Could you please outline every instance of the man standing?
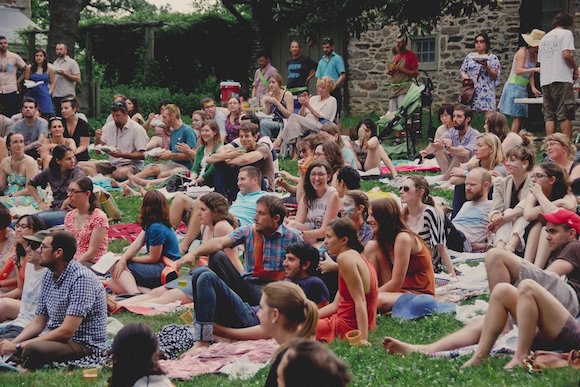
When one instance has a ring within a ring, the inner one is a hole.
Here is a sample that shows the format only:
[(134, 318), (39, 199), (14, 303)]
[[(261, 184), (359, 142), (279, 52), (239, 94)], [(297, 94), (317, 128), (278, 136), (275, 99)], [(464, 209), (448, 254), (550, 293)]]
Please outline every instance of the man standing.
[(56, 46), (56, 51), (57, 59), (54, 61), (53, 66), (55, 76), (53, 93), (52, 94), (55, 115), (60, 115), (61, 109), (61, 100), (66, 97), (75, 96), (75, 87), (76, 83), (81, 81), (80, 70), (77, 62), (68, 55), (68, 47), (63, 43), (58, 43)]
[(430, 154), (434, 154), (443, 174), (443, 180), (448, 180), (452, 169), (469, 160), (473, 156), (477, 137), (480, 133), (469, 125), (473, 116), (473, 112), (468, 106), (462, 105), (458, 105), (454, 107), (453, 116), (454, 127), (432, 143), (422, 152), (423, 156)]
[(316, 77), (319, 79), (324, 76), (328, 76), (334, 80), (334, 87), (330, 94), (335, 97), (337, 101), (337, 117), (340, 117), (342, 105), (342, 86), (346, 78), (346, 72), (343, 58), (334, 51), (334, 43), (332, 37), (325, 37), (322, 41), (323, 56), (320, 60), (316, 72)]
[(142, 170), (144, 157), (148, 141), (149, 140), (145, 129), (136, 122), (129, 118), (125, 103), (121, 101), (117, 101), (112, 105), (111, 109), (113, 120), (105, 124), (102, 129), (95, 130), (95, 144), (108, 146), (109, 161), (91, 161), (79, 162), (79, 167), (89, 176), (94, 176), (100, 173), (104, 175), (109, 175), (115, 179), (121, 181), (127, 179), (129, 173), (134, 174)]
[(226, 118), (226, 114), (219, 109), (221, 108), (217, 108), (215, 101), (211, 98), (205, 98), (201, 100), (202, 108), (209, 116), (209, 118), (215, 120), (218, 125), (220, 129), (220, 135), (223, 143), (225, 142), (226, 136), (225, 124)]
[(91, 271), (72, 259), (78, 246), (74, 237), (69, 231), (58, 231), (44, 238), (40, 246), (40, 265), (49, 269), (43, 277), (41, 292), (35, 316), (31, 323), (13, 340), (0, 342), (0, 354), (14, 354), (25, 368), (34, 370), (54, 361), (59, 362), (78, 359), (89, 355), (96, 351), (104, 349), (106, 338), (106, 324), (107, 312), (105, 292), (101, 283)]
[(303, 92), (308, 91), (308, 82), (314, 77), (317, 66), (316, 62), (307, 56), (302, 55), (300, 42), (293, 40), (290, 45), (291, 58), (287, 59), (287, 74), (286, 90), (293, 94), (294, 98), (294, 109), (296, 113), (301, 107), (297, 97)]
[(12, 128), (12, 132), (21, 134), (24, 136), (25, 144), (25, 152), (36, 160), (39, 156), (37, 149), (48, 136), (48, 122), (39, 116), (38, 106), (35, 100), (29, 97), (25, 97), (22, 104), (21, 111), (23, 119), (15, 123)]
[(554, 296), (570, 313), (574, 317), (578, 316), (580, 309), (579, 301), (580, 295), (580, 243), (577, 238), (580, 233), (580, 217), (573, 212), (563, 209), (551, 213), (540, 213), (539, 220), (546, 226), (547, 238), (551, 252), (545, 271), (507, 250), (495, 248), (487, 252), (485, 256), (485, 265), (491, 293), (498, 283), (509, 283), (516, 286), (525, 279), (531, 279), (537, 282)]
[(269, 85), (268, 81), (271, 76), (278, 72), (270, 63), (270, 59), (269, 54), (264, 51), (259, 51), (257, 61), (259, 68), (255, 72), (254, 80), (253, 82), (252, 97), (260, 98), (268, 93)]
[(572, 133), (571, 122), (575, 115), (575, 100), (573, 90), (573, 80), (578, 78), (578, 69), (573, 56), (573, 51), (575, 50), (573, 34), (569, 29), (573, 23), (573, 18), (568, 14), (561, 12), (556, 15), (552, 23), (553, 29), (543, 37), (540, 42), (538, 54), (538, 61), (541, 65), (540, 82), (542, 89), (546, 136), (554, 133), (556, 126), (556, 121), (560, 122), (561, 131), (570, 138)]
[(17, 69), (23, 69), (27, 65), (19, 55), (8, 50), (8, 42), (6, 36), (0, 36), (0, 104), (3, 108), (4, 113), (8, 118), (17, 113), (17, 96), (18, 92), (17, 77)]
[[(407, 48), (407, 41), (405, 37), (399, 36), (396, 41), (395, 49), (397, 53), (393, 59), (392, 63), (387, 66), (387, 72), (391, 77), (391, 81), (388, 85), (389, 107), (389, 111), (393, 112), (397, 111), (402, 104), (402, 102), (408, 91), (413, 79), (418, 76), (418, 60), (416, 54)], [(401, 131), (396, 131), (397, 142), (400, 142)]]
[[(261, 288), (270, 282), (284, 279), (283, 263), (285, 258), (285, 249), (288, 245), (301, 241), (300, 233), (296, 230), (287, 228), (283, 223), (286, 212), (285, 204), (279, 199), (269, 194), (258, 199), (254, 223), (239, 227), (226, 236), (209, 240), (176, 261), (176, 271), (183, 265), (193, 262), (196, 257), (204, 255), (210, 256), (208, 267), (214, 272), (245, 302), (253, 306), (258, 305), (261, 297)], [(240, 245), (244, 244), (244, 271), (241, 275), (227, 256), (222, 250)]]

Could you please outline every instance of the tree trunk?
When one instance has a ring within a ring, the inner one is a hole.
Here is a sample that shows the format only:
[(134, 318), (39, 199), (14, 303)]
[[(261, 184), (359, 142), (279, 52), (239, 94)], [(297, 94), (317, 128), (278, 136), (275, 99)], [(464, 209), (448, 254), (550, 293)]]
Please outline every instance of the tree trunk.
[(49, 0), (50, 16), (50, 27), (48, 35), (48, 42), (47, 51), (50, 63), (56, 59), (55, 48), (58, 43), (63, 43), (67, 46), (69, 56), (74, 57), (75, 44), (78, 39), (78, 26), (81, 12), (90, 2), (90, 0)]

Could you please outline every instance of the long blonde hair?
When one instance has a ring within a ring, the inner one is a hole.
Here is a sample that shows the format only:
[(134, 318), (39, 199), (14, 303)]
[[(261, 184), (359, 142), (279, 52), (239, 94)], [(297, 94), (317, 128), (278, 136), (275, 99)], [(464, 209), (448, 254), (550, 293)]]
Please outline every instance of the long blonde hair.
[[(503, 152), (501, 141), (497, 135), (488, 132), (478, 135), (477, 139), (483, 138), (487, 145), (493, 148), (492, 152), (489, 156), (488, 161), (484, 163), (482, 160), (482, 167), (488, 170), (493, 170), (496, 166), (505, 162), (505, 156)], [(475, 165), (472, 164), (470, 169), (475, 167), (480, 166), (478, 161)]]
[(307, 339), (313, 339), (315, 335), (318, 321), (318, 309), (315, 303), (308, 299), (302, 289), (297, 285), (288, 281), (278, 281), (267, 284), (262, 290), (266, 303), (269, 307), (278, 309), (279, 313), (285, 317), (285, 324), (284, 328), (288, 330), (295, 330), (299, 327), (298, 331), (296, 332), (295, 337)]

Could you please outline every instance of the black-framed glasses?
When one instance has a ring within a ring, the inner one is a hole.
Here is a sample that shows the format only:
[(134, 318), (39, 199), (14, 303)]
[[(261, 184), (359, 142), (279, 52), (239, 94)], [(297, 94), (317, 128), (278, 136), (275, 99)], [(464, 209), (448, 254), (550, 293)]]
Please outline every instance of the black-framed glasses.
[(14, 229), (27, 229), (32, 228), (29, 225), (25, 224), (21, 224), (17, 223), (14, 227)]
[(41, 243), (36, 241), (30, 241), (29, 239), (28, 243), (28, 247), (33, 251), (39, 249), (39, 248), (41, 245)]
[(42, 242), (39, 246), (40, 250), (42, 251), (44, 249), (49, 249), (47, 248), (53, 249), (52, 246), (47, 245), (43, 243)]

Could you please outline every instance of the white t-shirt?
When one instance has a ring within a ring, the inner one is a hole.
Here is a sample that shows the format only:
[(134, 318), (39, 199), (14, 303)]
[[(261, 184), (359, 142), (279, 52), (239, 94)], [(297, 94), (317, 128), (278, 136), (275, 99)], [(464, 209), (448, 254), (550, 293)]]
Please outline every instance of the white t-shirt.
[(28, 263), (25, 268), (25, 279), (24, 281), (19, 313), (16, 319), (11, 322), (10, 324), (24, 328), (33, 320), (37, 306), (41, 290), (42, 280), (47, 268), (40, 268), (36, 270), (33, 264)]
[(469, 243), (479, 243), (487, 241), (487, 226), (489, 222), (488, 216), (492, 206), (492, 200), (484, 200), (477, 202), (469, 201), (465, 202), (456, 216), (452, 221), (457, 230), (463, 232)]
[(540, 42), (538, 56), (538, 61), (541, 65), (540, 80), (541, 87), (557, 82), (573, 83), (573, 69), (567, 65), (562, 55), (563, 50), (575, 51), (573, 33), (566, 29), (560, 28), (555, 28), (544, 36)]

